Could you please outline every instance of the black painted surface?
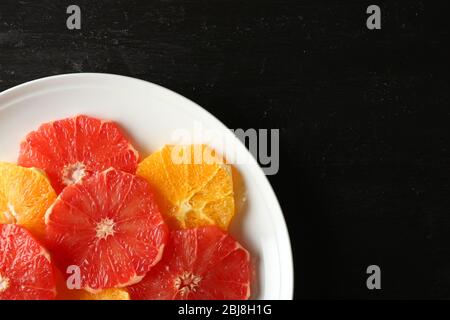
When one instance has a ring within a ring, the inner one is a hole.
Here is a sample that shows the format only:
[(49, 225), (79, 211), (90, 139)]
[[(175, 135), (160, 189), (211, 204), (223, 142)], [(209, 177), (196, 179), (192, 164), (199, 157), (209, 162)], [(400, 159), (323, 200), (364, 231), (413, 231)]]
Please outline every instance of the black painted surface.
[[(382, 30), (370, 31), (365, 28), (366, 10), (371, 1), (230, 1), (183, 0), (149, 1), (124, 0), (108, 1), (31, 1), (1, 0), (0, 5), (0, 91), (36, 78), (69, 72), (106, 72), (131, 76), (158, 83), (182, 94), (209, 110), (231, 128), (281, 128), (281, 166), (279, 174), (270, 178), (284, 210), (292, 238), (296, 263), (296, 298), (448, 298), (450, 294), (450, 137), (448, 128), (450, 117), (448, 67), (449, 50), (445, 46), (450, 34), (443, 7), (431, 1), (373, 1), (382, 7)], [(67, 4), (80, 4), (82, 11), (82, 31), (68, 31), (65, 26)], [(367, 291), (365, 268), (371, 264), (379, 264), (382, 270), (382, 291)]]

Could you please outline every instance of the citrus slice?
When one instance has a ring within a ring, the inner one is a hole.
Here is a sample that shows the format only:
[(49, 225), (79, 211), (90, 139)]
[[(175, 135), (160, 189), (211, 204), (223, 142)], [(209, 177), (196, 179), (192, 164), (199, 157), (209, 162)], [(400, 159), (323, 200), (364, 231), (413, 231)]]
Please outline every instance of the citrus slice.
[(172, 228), (177, 229), (216, 225), (226, 231), (235, 212), (232, 172), (230, 164), (225, 164), (224, 160), (211, 149), (204, 145), (166, 145), (160, 150), (154, 153), (142, 161), (138, 167), (137, 174), (145, 178), (152, 186), (156, 190), (163, 215), (166, 220)]
[(13, 224), (0, 224), (0, 300), (49, 300), (54, 299), (56, 294), (53, 268), (49, 256), (44, 249), (31, 235), (28, 231), (21, 227)]
[(200, 228), (172, 231), (163, 258), (146, 276), (141, 282), (128, 288), (132, 299), (145, 300), (226, 300), (233, 299), (237, 300), (248, 299), (250, 295), (250, 255), (244, 248), (229, 235), (217, 227), (210, 226)]
[(148, 184), (145, 179), (111, 168), (65, 188), (47, 213), (45, 219), (47, 227), (47, 240), (60, 270), (66, 270), (70, 266), (78, 267), (80, 280), (80, 288), (95, 293), (103, 289), (117, 287), (123, 287), (138, 282), (161, 258), (168, 232)]
[(81, 291), (77, 293), (76, 300), (130, 300), (130, 296), (128, 292), (124, 289), (113, 288), (111, 289), (107, 289), (103, 290), (96, 294), (90, 293), (86, 291)]
[(45, 171), (57, 193), (61, 192), (63, 188), (74, 183), (95, 172), (102, 171), (111, 167), (134, 174), (136, 169), (139, 156), (137, 151), (133, 148), (122, 132), (118, 125), (112, 122), (105, 121), (81, 115), (75, 117), (42, 124), (37, 131), (30, 132), (21, 144), (18, 164), (27, 167), (36, 167)]
[(56, 299), (59, 300), (130, 300), (129, 294), (126, 289), (118, 288), (114, 288), (102, 290), (97, 293), (91, 293), (85, 290), (69, 289), (67, 284), (67, 280), (64, 276), (62, 272), (55, 268), (56, 272), (56, 288), (57, 292)]
[(44, 215), (55, 199), (56, 195), (47, 178), (38, 170), (20, 167), (14, 164), (0, 162), (0, 223), (9, 223), (21, 225), (28, 229), (34, 236), (40, 240), (44, 238), (45, 228), (44, 219)]

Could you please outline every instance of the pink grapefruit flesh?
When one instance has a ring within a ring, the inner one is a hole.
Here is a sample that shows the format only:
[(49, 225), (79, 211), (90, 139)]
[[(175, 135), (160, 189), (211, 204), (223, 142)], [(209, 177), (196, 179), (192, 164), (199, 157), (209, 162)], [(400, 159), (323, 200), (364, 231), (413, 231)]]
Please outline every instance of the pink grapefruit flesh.
[(94, 293), (102, 289), (123, 287), (139, 282), (144, 276), (161, 258), (168, 235), (168, 230), (163, 220), (150, 187), (144, 179), (115, 169), (110, 168), (65, 188), (56, 201), (46, 214), (46, 227), (48, 244), (54, 255), (59, 268), (65, 272), (69, 266), (78, 266), (81, 277), (81, 288)]
[(54, 270), (49, 257), (44, 248), (22, 227), (12, 224), (0, 224), (0, 300), (50, 300), (54, 299), (56, 294)]
[(30, 132), (21, 144), (18, 164), (25, 167), (34, 167), (44, 170), (58, 194), (67, 186), (77, 182), (83, 178), (111, 167), (130, 173), (135, 173), (139, 157), (138, 153), (131, 145), (116, 123), (104, 121), (83, 115), (43, 124), (36, 131)]
[(209, 226), (200, 228), (172, 231), (163, 258), (146, 276), (141, 282), (128, 288), (132, 299), (147, 300), (147, 299), (168, 300), (241, 300), (248, 299), (250, 295), (250, 255), (243, 247), (228, 234), (215, 226)]

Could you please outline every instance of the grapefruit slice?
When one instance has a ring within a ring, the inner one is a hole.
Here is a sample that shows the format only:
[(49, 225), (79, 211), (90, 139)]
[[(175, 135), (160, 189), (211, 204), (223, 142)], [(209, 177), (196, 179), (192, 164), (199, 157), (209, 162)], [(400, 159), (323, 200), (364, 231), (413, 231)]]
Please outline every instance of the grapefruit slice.
[(54, 299), (56, 294), (53, 268), (49, 256), (41, 245), (32, 237), (30, 233), (23, 228), (19, 226), (11, 224), (0, 224), (0, 300), (50, 300)]
[(63, 188), (79, 181), (84, 177), (111, 167), (134, 174), (136, 170), (139, 156), (137, 151), (133, 148), (120, 129), (115, 123), (92, 118), (84, 115), (43, 124), (36, 131), (30, 132), (20, 146), (18, 164), (25, 167), (36, 167), (45, 171), (57, 193), (61, 192)]
[(232, 172), (230, 164), (224, 164), (224, 159), (219, 156), (211, 149), (204, 145), (166, 145), (160, 150), (154, 153), (142, 161), (138, 167), (137, 174), (145, 178), (157, 192), (159, 203), (165, 219), (173, 229), (191, 228), (210, 225), (216, 225), (226, 231), (235, 213)]
[(147, 300), (153, 299), (160, 300), (244, 300), (250, 297), (250, 254), (228, 234), (217, 227), (210, 226), (200, 228), (172, 231), (163, 258), (146, 276), (141, 282), (128, 288), (132, 299)]
[(94, 293), (106, 288), (123, 287), (140, 281), (143, 277), (161, 258), (168, 234), (167, 227), (164, 223), (149, 186), (145, 179), (111, 168), (65, 188), (53, 205), (48, 211), (45, 218), (48, 244), (54, 254), (56, 262), (61, 270), (66, 270), (70, 266), (75, 266), (79, 268), (81, 288)]
[(25, 168), (9, 163), (0, 162), (0, 223), (5, 223), (18, 224), (23, 226), (28, 230), (39, 240), (44, 239), (45, 228), (44, 219), (44, 214), (56, 198), (56, 195), (47, 178), (39, 171), (35, 169)]

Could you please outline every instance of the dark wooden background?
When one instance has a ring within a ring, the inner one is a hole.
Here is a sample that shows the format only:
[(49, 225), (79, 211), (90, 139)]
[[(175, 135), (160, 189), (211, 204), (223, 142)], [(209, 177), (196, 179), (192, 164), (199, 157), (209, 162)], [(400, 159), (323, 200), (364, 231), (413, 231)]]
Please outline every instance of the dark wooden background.
[[(279, 198), (288, 223), (295, 256), (295, 298), (450, 298), (450, 292), (450, 103), (449, 63), (447, 11), (438, 3), (431, 1), (358, 1), (280, 0), (276, 1), (190, 0), (143, 1), (129, 0), (99, 1), (34, 1), (0, 0), (0, 91), (39, 77), (74, 72), (105, 72), (131, 76), (154, 82), (178, 92), (205, 107), (231, 128), (279, 128), (281, 132), (281, 164), (279, 173), (269, 178)], [(370, 31), (365, 27), (366, 9), (372, 2), (382, 7), (382, 30)], [(66, 30), (66, 6), (75, 3), (82, 8), (82, 31)], [(376, 292), (367, 290), (365, 268), (377, 263), (382, 269), (382, 289)]]

